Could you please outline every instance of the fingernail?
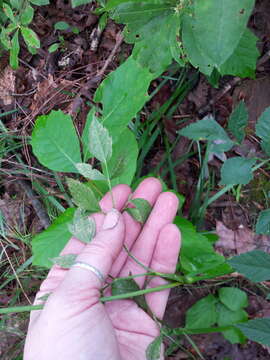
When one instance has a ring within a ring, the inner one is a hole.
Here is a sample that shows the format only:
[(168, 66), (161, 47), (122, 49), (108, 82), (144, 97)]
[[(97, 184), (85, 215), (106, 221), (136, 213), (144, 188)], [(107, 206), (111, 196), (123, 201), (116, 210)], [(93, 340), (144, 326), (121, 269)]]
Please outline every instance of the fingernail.
[(114, 228), (117, 224), (119, 220), (120, 214), (116, 209), (113, 209), (109, 211), (106, 216), (102, 227), (103, 230), (108, 230)]

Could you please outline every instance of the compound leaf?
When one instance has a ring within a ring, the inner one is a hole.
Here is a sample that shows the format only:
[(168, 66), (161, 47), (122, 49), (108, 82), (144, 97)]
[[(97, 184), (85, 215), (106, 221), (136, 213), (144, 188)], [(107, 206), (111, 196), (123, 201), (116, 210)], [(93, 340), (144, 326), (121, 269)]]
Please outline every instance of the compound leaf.
[(234, 257), (227, 261), (235, 270), (243, 275), (252, 281), (256, 282), (260, 282), (270, 280), (270, 254), (264, 252), (259, 250), (253, 250), (255, 251), (248, 252)]
[(31, 146), (32, 144), (33, 151), (41, 164), (52, 170), (62, 172), (77, 172), (76, 163), (81, 163), (80, 146), (79, 141), (72, 121), (69, 115), (64, 114), (61, 110), (57, 111), (52, 111), (47, 115), (39, 116), (36, 121), (32, 135)]

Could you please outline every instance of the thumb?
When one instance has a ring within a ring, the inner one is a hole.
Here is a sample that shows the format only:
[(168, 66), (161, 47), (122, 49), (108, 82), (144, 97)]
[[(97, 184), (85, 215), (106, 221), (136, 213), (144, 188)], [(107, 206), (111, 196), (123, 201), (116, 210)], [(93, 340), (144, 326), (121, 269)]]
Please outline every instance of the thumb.
[[(85, 246), (81, 254), (78, 255), (76, 261), (84, 262), (98, 269), (106, 279), (111, 269), (113, 263), (121, 251), (125, 235), (125, 226), (123, 217), (117, 210), (113, 209), (105, 216), (101, 230), (97, 234), (91, 242), (91, 243)], [(103, 285), (97, 275), (93, 272), (83, 268), (77, 267), (71, 267), (62, 283), (59, 287), (57, 292), (61, 293), (65, 296), (72, 296), (73, 293), (76, 294), (76, 300), (80, 300), (80, 295), (85, 299), (89, 299), (94, 300), (93, 297), (97, 300), (100, 296), (99, 291)]]

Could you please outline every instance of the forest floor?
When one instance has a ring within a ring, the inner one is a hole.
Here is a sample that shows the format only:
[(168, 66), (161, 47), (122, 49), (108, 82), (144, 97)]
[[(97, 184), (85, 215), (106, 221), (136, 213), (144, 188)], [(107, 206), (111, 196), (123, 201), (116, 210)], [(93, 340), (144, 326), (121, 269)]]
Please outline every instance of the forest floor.
[[(37, 8), (34, 20), (31, 26), (41, 39), (41, 47), (36, 55), (31, 55), (22, 44), (19, 69), (15, 71), (8, 66), (8, 54), (3, 54), (0, 65), (0, 155), (0, 170), (1, 174), (0, 193), (0, 307), (28, 304), (33, 298), (46, 273), (43, 269), (31, 268), (31, 239), (59, 214), (59, 210), (53, 205), (53, 198), (66, 207), (64, 195), (59, 188), (57, 179), (38, 164), (31, 151), (29, 140), (36, 117), (52, 110), (60, 109), (72, 116), (77, 129), (81, 133), (95, 90), (103, 78), (129, 56), (132, 47), (116, 38), (122, 27), (110, 21), (101, 35), (97, 31), (98, 17), (91, 12), (91, 5), (73, 9), (63, 1), (56, 1), (51, 5)], [(182, 76), (189, 89), (172, 116), (160, 118), (161, 126), (170, 144), (175, 142), (177, 130), (189, 123), (211, 114), (224, 127), (234, 107), (241, 100), (245, 100), (249, 113), (248, 134), (243, 145), (233, 149), (232, 155), (245, 155), (251, 153), (260, 153), (258, 143), (253, 134), (256, 121), (261, 114), (270, 104), (270, 11), (269, 0), (257, 0), (256, 6), (250, 19), (249, 26), (259, 38), (258, 47), (261, 54), (255, 79), (244, 79), (225, 77), (220, 80), (218, 88), (212, 87), (205, 77), (192, 68), (177, 71), (173, 77)], [(217, 250), (226, 256), (238, 254), (257, 248), (270, 252), (270, 238), (265, 235), (256, 235), (253, 230), (256, 217), (265, 206), (270, 188), (270, 174), (261, 168), (251, 183), (242, 190), (240, 199), (227, 192), (208, 208), (203, 226), (207, 230), (215, 230), (219, 236)], [(192, 342), (187, 338), (183, 339), (182, 348), (175, 351), (168, 359), (243, 360), (270, 359), (270, 350), (252, 342), (242, 345), (232, 345), (219, 334), (192, 336)], [(22, 360), (22, 351), (29, 314), (0, 316), (0, 358), (4, 360)], [(169, 186), (175, 181), (178, 191), (186, 198), (182, 214), (187, 217), (199, 174), (198, 155), (194, 155), (174, 168), (174, 180), (164, 164), (157, 172)], [(213, 284), (209, 281), (196, 286), (188, 286), (172, 291), (167, 308), (165, 320), (172, 327), (183, 326), (185, 311), (198, 300), (209, 293)], [(231, 279), (234, 285), (245, 290), (249, 297), (248, 313), (251, 318), (270, 316), (270, 302), (266, 300), (259, 288), (240, 278)], [(175, 79), (169, 79), (141, 112), (141, 121), (146, 121), (149, 115), (160, 108), (173, 94)], [(140, 177), (153, 172), (167, 153), (163, 137), (159, 135), (144, 161)], [(192, 151), (189, 139), (175, 144), (172, 154), (173, 162)], [(54, 30), (54, 24), (62, 20), (71, 26), (65, 30)], [(57, 51), (49, 54), (48, 47), (52, 44), (60, 41), (61, 45)], [(222, 164), (218, 159), (212, 159), (211, 166), (217, 173)], [(168, 74), (153, 82), (150, 90), (154, 91)], [(45, 211), (45, 217), (38, 211), (37, 206)], [(61, 180), (65, 175), (57, 174)], [(217, 191), (213, 187), (211, 196)], [(78, 30), (72, 32), (72, 26)]]

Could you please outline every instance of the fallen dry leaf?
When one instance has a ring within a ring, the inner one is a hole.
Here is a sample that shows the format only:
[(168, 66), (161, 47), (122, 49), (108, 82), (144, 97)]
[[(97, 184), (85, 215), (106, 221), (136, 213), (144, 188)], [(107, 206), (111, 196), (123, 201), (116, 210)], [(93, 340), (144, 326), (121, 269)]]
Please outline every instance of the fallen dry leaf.
[(16, 79), (14, 70), (9, 66), (6, 66), (2, 72), (0, 74), (0, 99), (3, 101), (4, 105), (8, 105), (12, 104), (14, 99), (12, 95), (15, 91), (15, 79)]

